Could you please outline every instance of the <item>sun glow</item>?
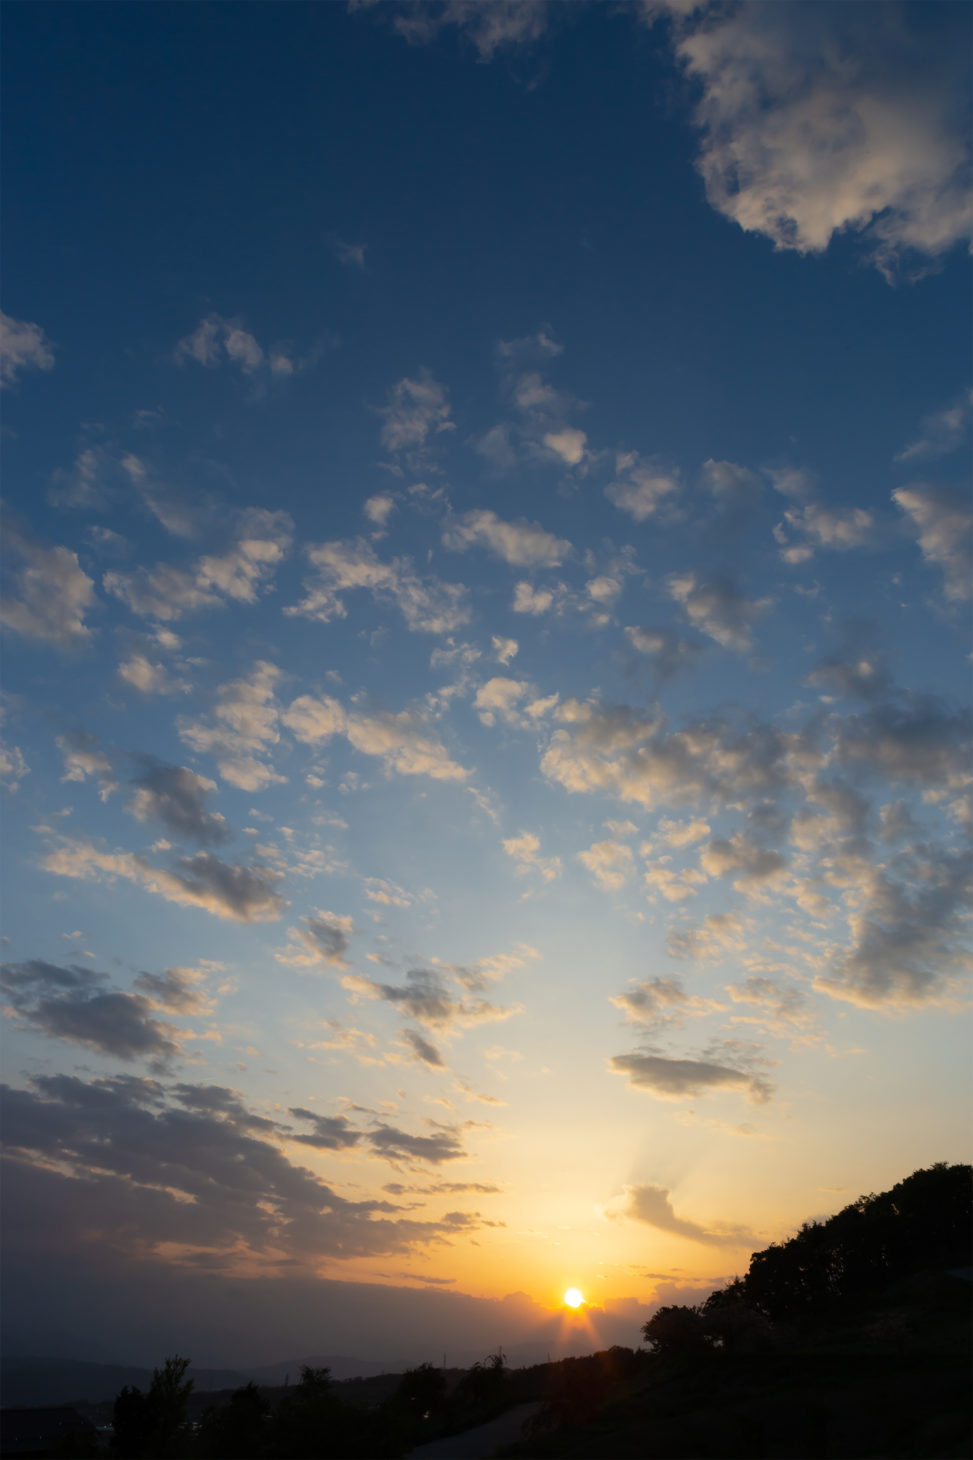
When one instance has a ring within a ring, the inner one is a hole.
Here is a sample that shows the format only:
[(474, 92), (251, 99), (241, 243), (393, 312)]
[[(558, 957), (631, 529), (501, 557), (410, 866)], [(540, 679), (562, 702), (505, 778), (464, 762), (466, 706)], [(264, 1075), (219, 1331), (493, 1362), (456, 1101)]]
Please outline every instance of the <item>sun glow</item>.
[(582, 1306), (585, 1300), (581, 1291), (576, 1288), (568, 1288), (563, 1295), (563, 1300), (565, 1305), (571, 1308), (576, 1309)]

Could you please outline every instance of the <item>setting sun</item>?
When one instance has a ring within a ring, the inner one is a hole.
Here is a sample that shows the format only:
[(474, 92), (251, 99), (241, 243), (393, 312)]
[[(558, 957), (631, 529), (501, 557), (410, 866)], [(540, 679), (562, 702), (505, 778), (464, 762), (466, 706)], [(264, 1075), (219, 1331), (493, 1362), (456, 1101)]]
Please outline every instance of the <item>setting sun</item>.
[(576, 1309), (580, 1307), (584, 1302), (583, 1294), (576, 1288), (570, 1288), (564, 1292), (563, 1300), (566, 1306)]

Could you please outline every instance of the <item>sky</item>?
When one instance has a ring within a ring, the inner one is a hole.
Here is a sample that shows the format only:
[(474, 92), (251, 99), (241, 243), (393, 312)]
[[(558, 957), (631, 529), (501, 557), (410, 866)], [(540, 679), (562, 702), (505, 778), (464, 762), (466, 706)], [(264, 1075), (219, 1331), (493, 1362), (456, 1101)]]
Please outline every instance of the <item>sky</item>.
[(659, 1302), (692, 1302), (746, 1267), (751, 1253), (932, 1161), (968, 1160), (970, 409), (969, 8), (954, 4), (576, 3), (519, 0), (119, 6), (33, 3), (5, 7), (3, 780), (6, 1350), (153, 1363), (174, 1349), (207, 1363), (266, 1363), (313, 1351), (404, 1361), (631, 1345)]

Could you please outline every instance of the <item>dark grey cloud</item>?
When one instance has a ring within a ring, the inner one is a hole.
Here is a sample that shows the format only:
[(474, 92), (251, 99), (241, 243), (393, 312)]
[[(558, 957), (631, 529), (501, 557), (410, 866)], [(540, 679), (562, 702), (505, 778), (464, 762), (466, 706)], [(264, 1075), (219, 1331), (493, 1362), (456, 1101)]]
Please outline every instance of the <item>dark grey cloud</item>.
[(895, 874), (885, 869), (873, 869), (862, 908), (852, 918), (853, 941), (849, 949), (837, 958), (831, 970), (817, 979), (815, 986), (832, 997), (875, 1008), (935, 1002), (970, 965), (968, 941), (968, 911), (973, 903), (973, 861), (967, 849), (955, 854), (918, 845), (900, 857)]
[(732, 1063), (705, 1055), (700, 1058), (673, 1058), (651, 1053), (634, 1053), (611, 1057), (610, 1066), (613, 1071), (626, 1076), (630, 1086), (664, 1098), (678, 1099), (699, 1096), (723, 1090), (738, 1091), (753, 1103), (766, 1103), (772, 1096), (772, 1086), (766, 1078), (740, 1061)]
[(388, 1125), (380, 1123), (367, 1132), (366, 1138), (368, 1143), (375, 1152), (393, 1161), (418, 1162), (437, 1164), (461, 1158), (467, 1154), (454, 1127), (436, 1126), (432, 1135), (424, 1136), (414, 1136)]
[(891, 676), (881, 656), (864, 650), (860, 653), (826, 659), (818, 664), (808, 677), (808, 684), (837, 696), (873, 700), (887, 693), (891, 686)]
[[(442, 975), (435, 971), (426, 969), (411, 969), (406, 973), (404, 985), (390, 985), (356, 975), (345, 980), (346, 986), (353, 991), (394, 1004), (421, 1024), (439, 1029), (466, 1026), (506, 1018), (512, 1011), (493, 1004), (483, 998), (463, 999), (455, 997)], [(464, 970), (460, 969), (457, 974), (462, 982)]]
[(349, 946), (349, 938), (347, 926), (348, 920), (327, 914), (305, 918), (307, 940), (326, 962), (342, 965)]
[(200, 970), (174, 967), (167, 969), (161, 974), (143, 972), (136, 977), (134, 987), (152, 1001), (154, 1005), (188, 1017), (209, 1013), (212, 1009), (212, 1001), (203, 990), (204, 975)]
[(290, 1112), (296, 1119), (311, 1123), (315, 1129), (311, 1133), (295, 1132), (291, 1138), (306, 1145), (323, 1149), (343, 1149), (359, 1144), (362, 1138), (361, 1133), (352, 1127), (345, 1116), (320, 1116), (311, 1111), (301, 1107), (291, 1107)]
[(418, 1060), (432, 1067), (443, 1068), (445, 1063), (439, 1050), (422, 1036), (418, 1031), (407, 1029), (403, 1031), (403, 1038), (411, 1047)]
[(703, 645), (669, 628), (650, 626), (630, 626), (625, 628), (625, 636), (633, 649), (650, 660), (653, 668), (662, 680), (670, 679), (681, 670), (692, 668), (703, 651)]
[(713, 1223), (709, 1228), (678, 1216), (673, 1209), (669, 1190), (661, 1186), (647, 1185), (633, 1185), (626, 1189), (624, 1204), (618, 1215), (635, 1220), (662, 1231), (671, 1233), (705, 1245), (736, 1247), (756, 1245), (756, 1237), (745, 1228)]
[(970, 718), (967, 710), (950, 706), (930, 696), (903, 694), (893, 700), (887, 701), (859, 716), (850, 716), (839, 725), (836, 732), (835, 757), (837, 762), (880, 773), (892, 780), (910, 782), (924, 788), (963, 784), (970, 768)]
[(38, 960), (4, 965), (0, 971), (0, 982), (21, 1020), (48, 1036), (76, 1043), (98, 1052), (126, 1060), (147, 1058), (160, 1065), (181, 1052), (176, 1030), (154, 1018), (152, 1001), (140, 994), (125, 993), (104, 988), (108, 975), (78, 966), (63, 968)]
[[(12, 1239), (55, 1244), (60, 1252), (79, 1247), (110, 1262), (184, 1246), (202, 1268), (216, 1266), (246, 1250), (252, 1261), (274, 1270), (282, 1263), (316, 1264), (323, 1258), (406, 1252), (479, 1224), (475, 1214), (449, 1214), (437, 1220), (419, 1221), (397, 1215), (400, 1210), (385, 1200), (348, 1200), (308, 1170), (292, 1163), (281, 1151), (277, 1127), (244, 1108), (236, 1093), (219, 1087), (180, 1085), (169, 1091), (157, 1083), (38, 1076), (29, 1089), (6, 1089), (4, 1097), (8, 1192), (31, 1194), (30, 1210), (47, 1210), (36, 1233), (15, 1232)], [(455, 1131), (437, 1126), (429, 1137), (415, 1137), (382, 1125), (367, 1137), (377, 1152), (392, 1158), (437, 1162), (463, 1154)]]
[(127, 808), (139, 821), (158, 820), (175, 835), (193, 840), (202, 846), (218, 845), (226, 840), (229, 834), (224, 818), (207, 810), (205, 797), (216, 789), (215, 783), (183, 766), (166, 764), (149, 757), (142, 757), (143, 772), (131, 781), (134, 791)]
[(241, 921), (253, 921), (278, 916), (285, 904), (283, 899), (274, 889), (280, 875), (265, 867), (225, 863), (211, 853), (199, 852), (192, 857), (179, 859), (178, 866), (181, 870), (170, 874), (175, 882), (181, 885), (195, 903)]

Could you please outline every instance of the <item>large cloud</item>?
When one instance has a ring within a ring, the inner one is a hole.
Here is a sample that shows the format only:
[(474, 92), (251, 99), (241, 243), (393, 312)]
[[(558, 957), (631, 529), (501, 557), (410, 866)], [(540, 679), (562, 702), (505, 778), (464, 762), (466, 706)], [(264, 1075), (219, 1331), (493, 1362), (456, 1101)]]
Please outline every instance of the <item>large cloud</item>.
[[(891, 275), (904, 255), (935, 260), (970, 234), (967, 109), (963, 99), (967, 70), (962, 19), (957, 13), (954, 27), (917, 25), (903, 6), (848, 3), (837, 5), (771, 5), (745, 0), (731, 9), (709, 4), (675, 27), (675, 52), (701, 90), (695, 118), (703, 133), (699, 164), (710, 204), (745, 229), (766, 235), (777, 248), (818, 253), (844, 230), (863, 234), (873, 260)], [(649, 14), (664, 8), (649, 4)]]
[(105, 987), (109, 976), (92, 969), (75, 965), (64, 967), (37, 960), (0, 966), (0, 982), (18, 1018), (48, 1036), (76, 1043), (100, 1053), (126, 1060), (148, 1058), (156, 1068), (181, 1051), (176, 1030), (153, 1017), (154, 1002), (142, 993), (125, 993)]

